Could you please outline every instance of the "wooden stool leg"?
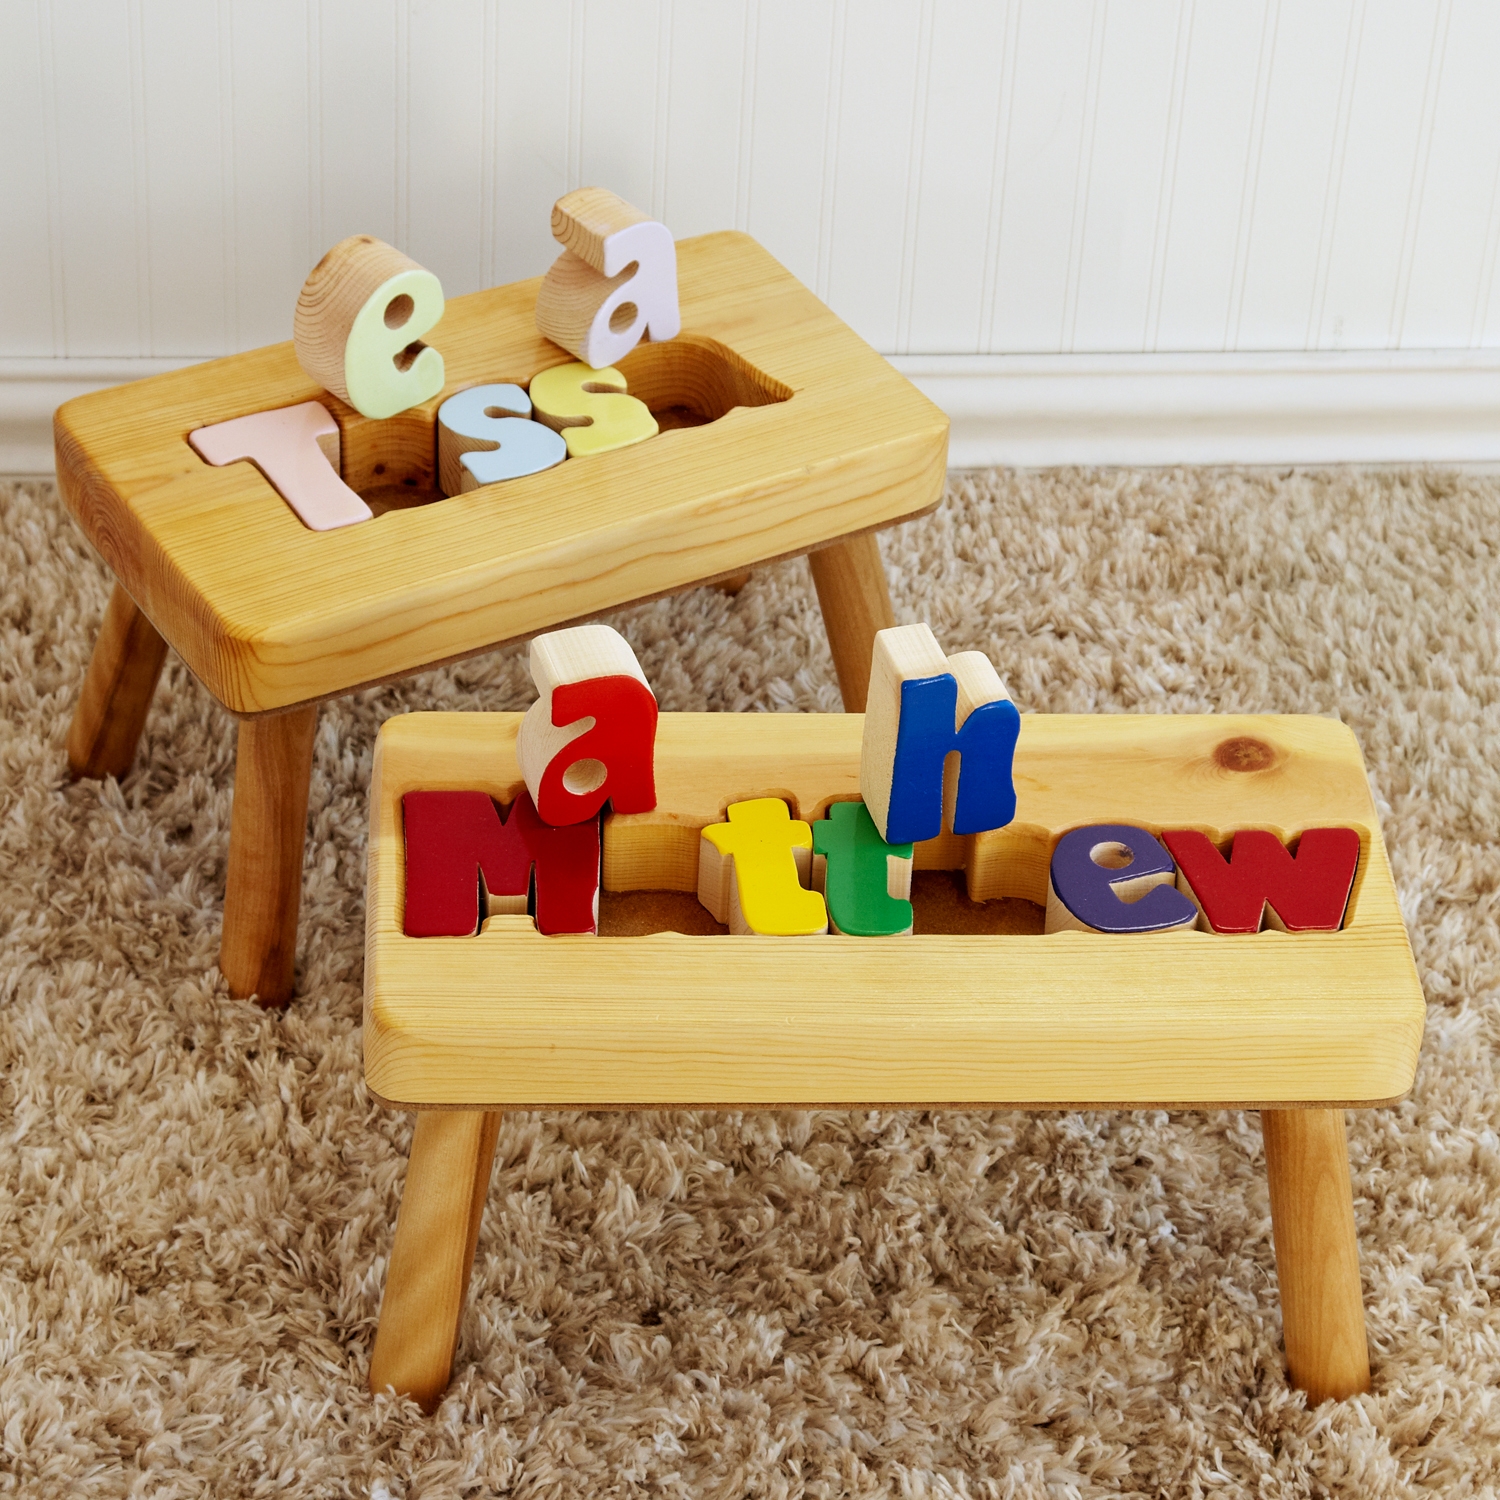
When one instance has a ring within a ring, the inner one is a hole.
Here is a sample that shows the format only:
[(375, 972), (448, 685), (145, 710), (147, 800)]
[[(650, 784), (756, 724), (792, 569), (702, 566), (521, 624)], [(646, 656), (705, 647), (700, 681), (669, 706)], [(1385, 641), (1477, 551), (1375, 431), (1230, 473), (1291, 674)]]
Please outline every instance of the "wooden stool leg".
[(1322, 1109), (1261, 1110), (1287, 1361), (1292, 1384), (1306, 1391), (1310, 1405), (1370, 1390), (1370, 1375), (1343, 1111)]
[(807, 555), (831, 647), (846, 713), (865, 711), (875, 633), (896, 623), (875, 533), (863, 534)]
[(418, 1114), (370, 1366), (369, 1387), (373, 1394), (389, 1389), (415, 1398), (427, 1414), (434, 1411), (449, 1383), (502, 1115), (472, 1111), (427, 1111)]
[(284, 1006), (292, 996), (310, 777), (317, 721), (316, 705), (273, 716), (240, 721), (220, 964), (233, 996), (257, 996), (262, 1006)]
[(130, 770), (166, 655), (167, 644), (118, 582), (109, 600), (68, 735), (66, 752), (73, 777), (101, 778), (111, 774), (121, 779)]

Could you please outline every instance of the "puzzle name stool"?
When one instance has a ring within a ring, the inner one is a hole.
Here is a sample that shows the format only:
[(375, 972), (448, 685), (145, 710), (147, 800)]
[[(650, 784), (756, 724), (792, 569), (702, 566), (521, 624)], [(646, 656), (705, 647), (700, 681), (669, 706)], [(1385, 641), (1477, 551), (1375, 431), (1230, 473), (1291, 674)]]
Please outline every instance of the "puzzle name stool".
[[(371, 1366), (371, 1388), (411, 1394), (431, 1410), (448, 1384), (502, 1110), (512, 1108), (903, 1107), (1259, 1109), (1261, 1114), (1290, 1378), (1315, 1401), (1368, 1389), (1369, 1372), (1343, 1111), (1394, 1102), (1412, 1086), (1425, 1008), (1358, 746), (1346, 726), (1305, 716), (1023, 716), (1015, 758), (1016, 818), (1001, 829), (916, 843), (917, 869), (963, 869), (974, 901), (1014, 896), (1045, 904), (1054, 849), (1068, 830), (1102, 824), (1197, 830), (1218, 842), (1228, 830), (1264, 829), (1284, 840), (1325, 824), (1357, 831), (1361, 858), (1339, 931), (924, 935), (920, 902), (911, 936), (543, 936), (527, 915), (492, 915), (472, 937), (406, 937), (403, 798), (414, 792), (471, 791), (509, 805), (525, 787), (515, 751), (521, 714), (414, 714), (387, 720), (377, 741), (371, 791), (364, 1047), (367, 1084), (388, 1106), (419, 1110)], [(604, 819), (601, 862), (604, 892), (697, 891), (700, 832), (746, 798), (781, 797), (793, 818), (818, 820), (834, 802), (859, 799), (863, 716), (662, 714), (656, 729), (656, 810)]]
[[(285, 343), (73, 400), (59, 410), (55, 424), (58, 482), (65, 501), (117, 578), (67, 745), (75, 774), (122, 775), (130, 766), (168, 644), (240, 724), (221, 966), (233, 992), (279, 1005), (292, 994), (309, 776), (319, 702), (633, 603), (735, 575), (772, 560), (808, 554), (847, 709), (863, 707), (874, 632), (894, 622), (874, 532), (931, 511), (940, 497), (947, 454), (947, 419), (750, 238), (723, 232), (677, 243), (681, 333), (669, 342), (638, 344), (616, 367), (663, 429), (649, 440), (444, 498), (437, 488), (437, 410), (449, 395), (480, 384), (521, 384), (572, 357), (536, 329), (537, 279), (452, 299), (432, 336), (446, 367), (442, 391), (394, 417), (372, 420), (314, 383)], [(206, 463), (187, 440), (204, 426), (320, 400), (337, 424), (338, 473), (378, 514), (334, 530), (311, 531), (251, 462)]]

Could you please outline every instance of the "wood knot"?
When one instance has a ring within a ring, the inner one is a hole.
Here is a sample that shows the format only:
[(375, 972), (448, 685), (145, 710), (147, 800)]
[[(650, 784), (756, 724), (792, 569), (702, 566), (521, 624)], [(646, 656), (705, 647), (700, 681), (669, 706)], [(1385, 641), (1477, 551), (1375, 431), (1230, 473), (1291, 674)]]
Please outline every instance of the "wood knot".
[(1261, 740), (1252, 737), (1242, 736), (1228, 739), (1218, 744), (1212, 756), (1217, 765), (1226, 770), (1234, 772), (1252, 772), (1266, 769), (1274, 764), (1276, 757), (1273, 747)]

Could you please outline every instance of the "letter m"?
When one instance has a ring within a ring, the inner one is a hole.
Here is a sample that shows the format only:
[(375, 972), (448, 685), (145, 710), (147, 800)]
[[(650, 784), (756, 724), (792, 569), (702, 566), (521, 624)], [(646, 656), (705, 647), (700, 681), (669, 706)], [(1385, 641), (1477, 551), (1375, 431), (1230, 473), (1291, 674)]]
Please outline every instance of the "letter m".
[(536, 921), (543, 932), (594, 932), (599, 861), (598, 819), (560, 829), (550, 828), (539, 820), (529, 796), (523, 791), (504, 822), (492, 797), (480, 791), (408, 792), (403, 798), (406, 887), (402, 930), (408, 937), (469, 936), (477, 932), (482, 915), (502, 910), (525, 914), (536, 869)]

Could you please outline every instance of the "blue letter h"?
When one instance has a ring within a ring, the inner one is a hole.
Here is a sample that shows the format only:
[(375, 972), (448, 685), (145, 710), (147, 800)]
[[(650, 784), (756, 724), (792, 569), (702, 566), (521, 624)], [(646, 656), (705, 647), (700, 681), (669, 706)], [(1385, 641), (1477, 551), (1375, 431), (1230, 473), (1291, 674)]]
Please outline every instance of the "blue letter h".
[(944, 768), (947, 753), (959, 751), (960, 763), (953, 833), (968, 834), (1006, 826), (1015, 816), (1016, 799), (1012, 774), (1014, 752), (1020, 729), (1019, 713), (1012, 701), (999, 700), (981, 704), (971, 712), (961, 729), (955, 729), (958, 687), (954, 675), (949, 673), (901, 682), (900, 711), (886, 830), (887, 843), (908, 843), (935, 837), (942, 831)]

